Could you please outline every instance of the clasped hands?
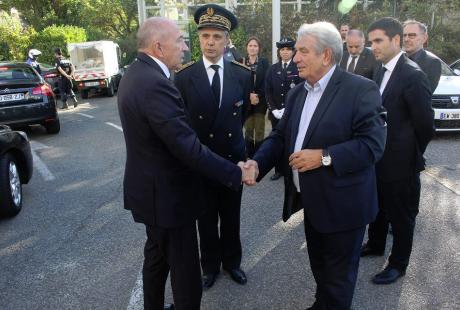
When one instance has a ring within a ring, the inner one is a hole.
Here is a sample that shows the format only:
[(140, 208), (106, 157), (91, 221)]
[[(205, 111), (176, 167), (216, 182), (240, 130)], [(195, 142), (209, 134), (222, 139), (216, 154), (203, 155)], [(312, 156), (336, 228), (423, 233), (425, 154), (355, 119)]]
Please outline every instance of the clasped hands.
[[(289, 164), (291, 168), (300, 172), (303, 172), (315, 169), (321, 167), (322, 163), (322, 149), (304, 149), (299, 151), (292, 153), (289, 158)], [(258, 165), (256, 161), (250, 159), (245, 162), (240, 161), (238, 164), (242, 171), (242, 182), (247, 185), (252, 186), (256, 184), (256, 180), (258, 176), (259, 172)]]

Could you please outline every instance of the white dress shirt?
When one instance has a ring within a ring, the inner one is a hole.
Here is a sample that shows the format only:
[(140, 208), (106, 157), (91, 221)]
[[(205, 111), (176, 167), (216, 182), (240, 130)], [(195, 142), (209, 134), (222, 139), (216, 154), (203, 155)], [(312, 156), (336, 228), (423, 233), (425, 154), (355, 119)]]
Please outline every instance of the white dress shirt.
[[(220, 93), (219, 108), (222, 100), (223, 86), (223, 74), (224, 64), (223, 57), (219, 58), (221, 59), (214, 65), (219, 65), (220, 88)], [(215, 64), (213, 63), (212, 63), (203, 56), (203, 61), (208, 77), (210, 85), (212, 85), (212, 82), (215, 71), (215, 70), (210, 66)]]
[(286, 62), (284, 61), (282, 61), (282, 69), (284, 69), (284, 64), (286, 64), (286, 69), (288, 67), (292, 60), (291, 58), (290, 60)]
[[(305, 138), (306, 133), (310, 123), (311, 119), (322, 96), (324, 91), (328, 84), (333, 73), (336, 68), (335, 64), (319, 81), (312, 86), (307, 83), (306, 81), (304, 85), (308, 92), (303, 108), (299, 124), (298, 132), (295, 143), (294, 152), (300, 151)], [(298, 193), (300, 191), (299, 174), (297, 169), (293, 169), (293, 181)]]
[(147, 55), (151, 58), (158, 64), (168, 79), (170, 78), (170, 72), (166, 65), (161, 61), (155, 57), (150, 55), (149, 55)]
[(399, 59), (403, 53), (401, 50), (394, 58), (382, 66), (386, 68), (380, 87), (380, 93), (383, 94), (384, 90)]

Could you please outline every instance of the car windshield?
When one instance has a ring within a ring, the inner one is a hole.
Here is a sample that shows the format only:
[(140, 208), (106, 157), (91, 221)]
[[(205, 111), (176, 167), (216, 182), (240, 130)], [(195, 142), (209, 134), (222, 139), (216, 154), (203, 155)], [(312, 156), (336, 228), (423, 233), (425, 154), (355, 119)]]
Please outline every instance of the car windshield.
[(456, 76), (456, 75), (449, 66), (445, 63), (441, 61), (441, 75), (444, 76)]
[(34, 72), (32, 68), (26, 67), (10, 66), (0, 65), (0, 82), (3, 81), (27, 80), (39, 81), (40, 77)]

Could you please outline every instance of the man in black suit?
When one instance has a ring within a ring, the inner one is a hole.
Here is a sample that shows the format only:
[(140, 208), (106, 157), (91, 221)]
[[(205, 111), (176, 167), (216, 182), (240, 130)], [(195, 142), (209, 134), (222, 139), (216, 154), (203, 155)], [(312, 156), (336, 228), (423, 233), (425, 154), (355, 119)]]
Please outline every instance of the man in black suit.
[(287, 221), (292, 214), (303, 208), (306, 241), (311, 268), (317, 285), (315, 303), (309, 309), (350, 309), (358, 271), (360, 249), (367, 224), (373, 220), (378, 210), (374, 163), (383, 155), (386, 130), (380, 96), (377, 85), (372, 81), (345, 71), (338, 66), (343, 52), (340, 34), (331, 23), (320, 22), (312, 24), (305, 24), (299, 29), (294, 60), (299, 70), (299, 75), (307, 81), (296, 86), (288, 93), (285, 112), (278, 125), (264, 142), (252, 160), (246, 162), (245, 167), (258, 167), (261, 179), (280, 160), (286, 170), (283, 220)]
[[(145, 258), (143, 268), (144, 309), (160, 310), (164, 308), (164, 290), (169, 271), (171, 271), (171, 282), (176, 309), (198, 310), (200, 306), (201, 292), (200, 270), (196, 230), (196, 219), (200, 213), (205, 196), (202, 190), (203, 181), (201, 175), (214, 180), (237, 192), (241, 190), (242, 169), (213, 153), (205, 146), (201, 144), (184, 112), (184, 106), (179, 92), (169, 79), (170, 71), (179, 66), (187, 47), (177, 25), (165, 18), (149, 18), (142, 24), (137, 34), (139, 51), (137, 58), (126, 72), (121, 81), (118, 92), (118, 106), (125, 139), (127, 154), (124, 181), (124, 208), (131, 210), (134, 220), (146, 225), (147, 240), (144, 251)], [(174, 309), (170, 306), (164, 309)]]
[(404, 49), (408, 57), (419, 65), (423, 72), (427, 75), (432, 92), (434, 92), (439, 82), (441, 74), (441, 60), (435, 55), (426, 51), (423, 47), (428, 38), (427, 27), (423, 23), (413, 20), (409, 20), (403, 23), (403, 41)]
[(340, 33), (342, 41), (343, 47), (343, 49), (344, 53), (347, 49), (347, 45), (346, 38), (347, 34), (350, 29), (349, 25), (345, 23), (342, 23), (340, 27)]
[[(199, 7), (194, 16), (197, 25), (201, 51), (203, 55), (201, 59), (194, 63), (190, 63), (177, 72), (175, 79), (176, 84), (182, 96), (193, 127), (196, 131), (200, 140), (214, 152), (235, 163), (246, 159), (245, 143), (242, 129), (245, 118), (245, 112), (249, 103), (250, 83), (250, 69), (236, 61), (228, 62), (223, 57), (224, 49), (227, 44), (229, 32), (237, 26), (237, 20), (233, 14), (219, 5), (210, 4)], [(242, 188), (235, 192), (211, 180), (205, 182), (206, 192), (205, 211), (198, 220), (201, 256), (201, 263), (203, 271), (203, 288), (208, 289), (213, 285), (222, 268), (229, 273), (232, 279), (239, 284), (245, 284), (247, 280), (245, 274), (240, 267), (242, 255), (242, 250), (240, 238), (240, 215)]]
[(347, 44), (347, 51), (345, 51), (340, 64), (341, 67), (349, 72), (357, 74), (365, 77), (369, 79), (372, 79), (378, 64), (372, 52), (369, 48), (365, 47), (365, 38), (364, 34), (361, 30), (355, 29), (351, 29), (347, 34), (346, 40)]
[(407, 58), (401, 50), (403, 31), (401, 23), (393, 18), (387, 17), (377, 21), (370, 25), (368, 32), (369, 37), (375, 57), (383, 64), (377, 73), (375, 80), (379, 86), (383, 104), (388, 114), (388, 124), (386, 145), (383, 157), (376, 165), (377, 183), (380, 212), (375, 222), (369, 226), (369, 241), (363, 246), (361, 255), (383, 255), (385, 248), (388, 229), (390, 222), (393, 232), (393, 245), (387, 266), (379, 273), (374, 276), (372, 280), (375, 284), (386, 284), (394, 282), (405, 274), (411, 252), (416, 216), (419, 210), (420, 188), (420, 171), (424, 170), (424, 161), (423, 154), (434, 133), (434, 114), (431, 105), (431, 90), (427, 77), (414, 62)]

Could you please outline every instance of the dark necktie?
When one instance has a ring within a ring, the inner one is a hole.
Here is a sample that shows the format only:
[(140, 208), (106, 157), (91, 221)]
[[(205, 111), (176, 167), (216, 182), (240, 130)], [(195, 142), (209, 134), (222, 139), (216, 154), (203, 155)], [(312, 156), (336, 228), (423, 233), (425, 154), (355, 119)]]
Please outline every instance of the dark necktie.
[(377, 74), (375, 81), (379, 87), (380, 87), (385, 73), (387, 69), (386, 69), (383, 65)]
[(211, 67), (215, 72), (213, 77), (211, 86), (217, 103), (220, 104), (220, 80), (219, 69), (219, 65), (211, 65)]
[(352, 56), (352, 59), (347, 69), (347, 71), (353, 73), (355, 68), (356, 60), (357, 56)]
[(287, 66), (287, 63), (284, 63), (283, 66), (283, 70), (286, 70)]

